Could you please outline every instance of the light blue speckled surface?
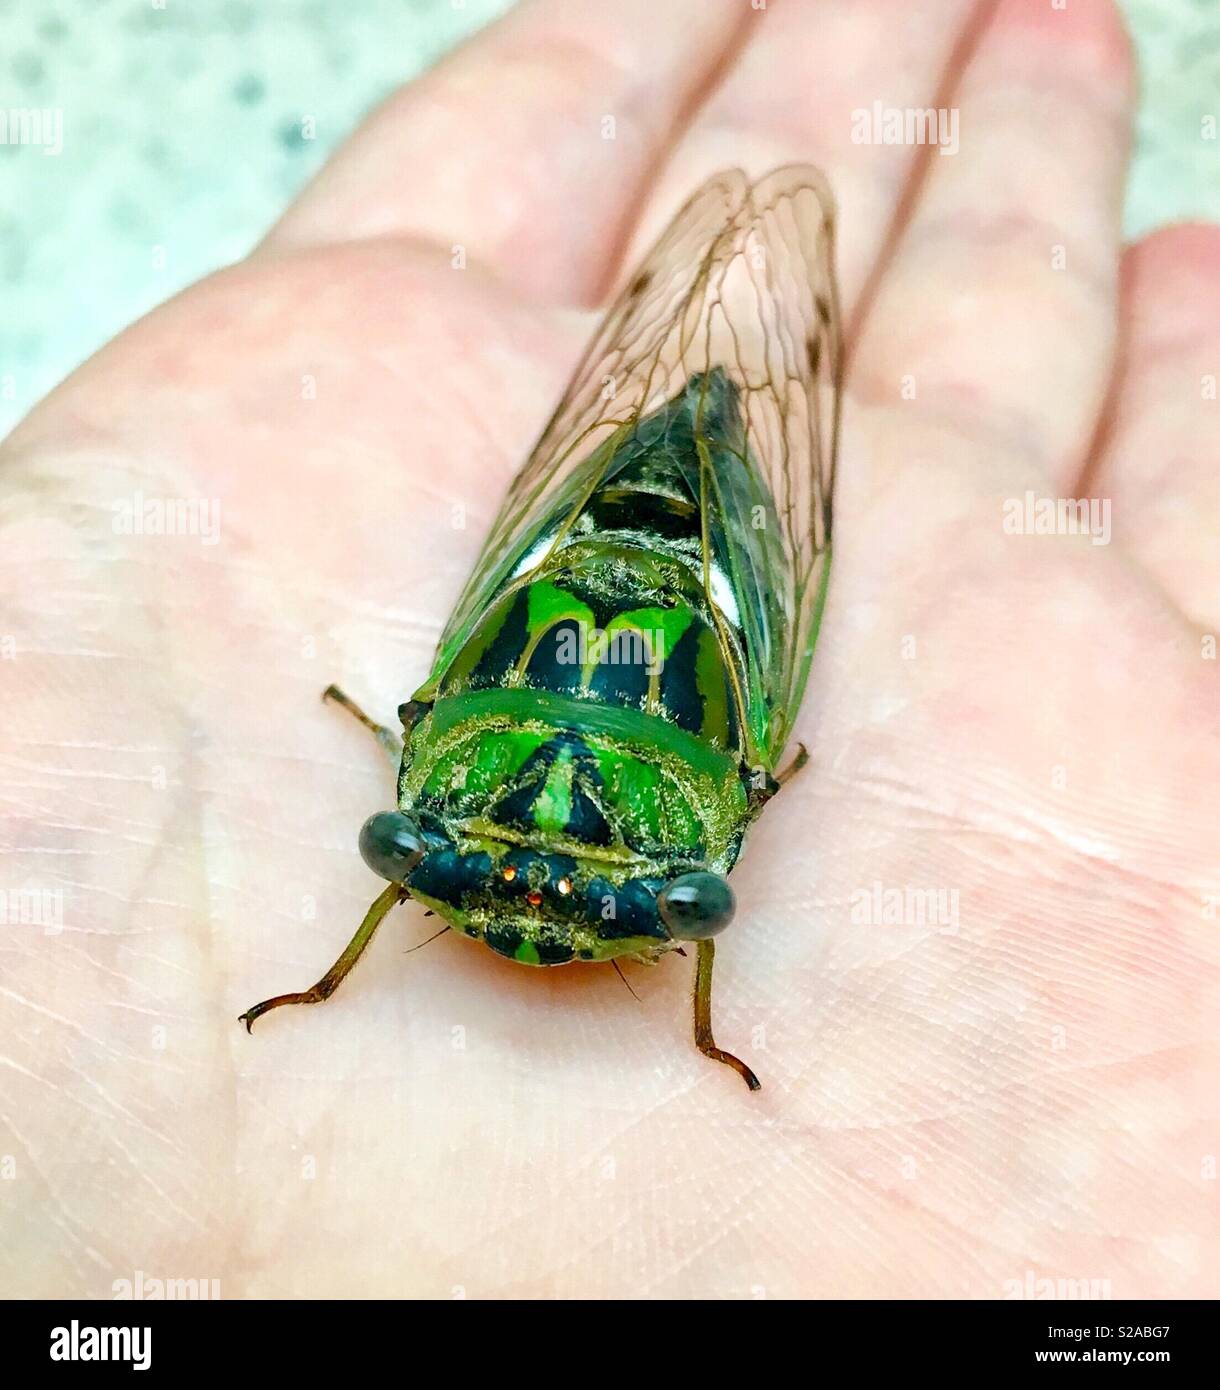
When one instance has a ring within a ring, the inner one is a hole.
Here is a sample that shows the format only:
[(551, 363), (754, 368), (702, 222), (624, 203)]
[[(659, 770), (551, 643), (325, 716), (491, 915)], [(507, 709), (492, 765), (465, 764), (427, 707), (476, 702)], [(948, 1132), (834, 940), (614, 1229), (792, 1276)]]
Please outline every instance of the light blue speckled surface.
[[(500, 0), (165, 0), (161, 10), (150, 0), (0, 0), (0, 108), (63, 108), (63, 152), (52, 158), (29, 146), (0, 143), (0, 437), (56, 381), (121, 327), (192, 280), (244, 253), (369, 106), (508, 5)], [(1139, 47), (1144, 97), (1126, 221), (1131, 235), (1176, 217), (1220, 215), (1220, 141), (1203, 138), (1203, 117), (1220, 114), (1220, 0), (1124, 0)], [(317, 139), (301, 139), (301, 120), (315, 119)]]

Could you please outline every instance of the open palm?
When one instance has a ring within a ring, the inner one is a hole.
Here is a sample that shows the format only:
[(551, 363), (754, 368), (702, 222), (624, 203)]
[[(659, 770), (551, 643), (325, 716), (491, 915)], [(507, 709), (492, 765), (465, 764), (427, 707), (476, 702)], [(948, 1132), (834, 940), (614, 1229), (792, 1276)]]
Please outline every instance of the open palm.
[[(1220, 617), (1215, 441), (1220, 235), (1182, 227), (1121, 253), (1117, 228), (1132, 88), (1128, 50), (1110, 4), (840, 3), (537, 3), (522, 7), (375, 114), (248, 260), (205, 281), (123, 334), (49, 398), (4, 446), (4, 885), (61, 906), (45, 923), (4, 927), (0, 1151), (9, 1158), (3, 1292), (109, 1296), (116, 1278), (219, 1278), (223, 1295), (1004, 1295), (1031, 1278), (1105, 1280), (1115, 1296), (1220, 1293), (1211, 1154), (1217, 1115), (1216, 682), (1204, 629)], [(727, 164), (758, 174), (790, 160), (820, 164), (840, 200), (840, 280), (853, 334), (830, 600), (799, 732), (813, 756), (760, 821), (734, 878), (739, 916), (719, 946), (716, 1033), (761, 1074), (757, 1096), (690, 1044), (688, 961), (625, 969), (637, 1001), (608, 968), (526, 971), (450, 934), (405, 957), (434, 927), (414, 905), (399, 909), (331, 1003), (271, 1015), (248, 1037), (235, 1016), (258, 998), (316, 980), (381, 887), (355, 853), (359, 823), (393, 802), (393, 774), (368, 734), (317, 698), (333, 679), (384, 720), (415, 687), (505, 487), (560, 392), (606, 294), (698, 181)], [(958, 153), (852, 142), (852, 112), (877, 102), (960, 112)], [(1012, 533), (1004, 518), (1024, 496), (1112, 499), (1112, 540)], [(888, 891), (933, 890), (954, 907), (946, 922), (863, 920)], [(125, 533), (148, 501), (175, 501), (217, 535)]]

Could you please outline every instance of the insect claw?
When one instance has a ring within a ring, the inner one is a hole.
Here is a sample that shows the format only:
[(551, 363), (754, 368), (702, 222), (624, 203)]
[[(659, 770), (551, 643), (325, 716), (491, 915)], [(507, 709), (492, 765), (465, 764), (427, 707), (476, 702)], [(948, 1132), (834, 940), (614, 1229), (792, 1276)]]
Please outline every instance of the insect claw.
[(317, 1003), (328, 999), (364, 951), (381, 921), (391, 909), (406, 898), (407, 893), (401, 884), (390, 883), (369, 908), (360, 926), (344, 951), (326, 974), (315, 984), (304, 991), (274, 996), (253, 1006), (239, 1017), (238, 1021), (244, 1023), (248, 1032), (252, 1032), (252, 1024), (264, 1013), (284, 1005)]
[(266, 1011), (261, 1004), (255, 1004), (252, 1009), (246, 1009), (246, 1013), (239, 1013), (238, 1018), (238, 1023), (245, 1023), (247, 1033), (253, 1033), (254, 1029), (254, 1021), (259, 1017), (263, 1016)]
[(808, 751), (803, 743), (798, 743), (797, 751), (789, 765), (777, 774), (775, 791), (779, 789), (809, 763), (809, 755)]

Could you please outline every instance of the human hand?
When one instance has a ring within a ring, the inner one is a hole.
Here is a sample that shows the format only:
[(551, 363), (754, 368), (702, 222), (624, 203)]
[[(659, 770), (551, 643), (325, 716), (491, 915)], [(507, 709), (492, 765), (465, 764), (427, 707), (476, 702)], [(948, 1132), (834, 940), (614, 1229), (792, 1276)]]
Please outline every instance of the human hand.
[[(4, 884), (63, 894), (63, 928), (5, 927), (1, 1153), (12, 1154), (2, 1288), (8, 1293), (107, 1297), (119, 1277), (218, 1277), (224, 1296), (328, 1295), (849, 1296), (1003, 1296), (1029, 1276), (1108, 1281), (1114, 1297), (1218, 1293), (1215, 1206), (1204, 1173), (1217, 1115), (1216, 825), (1216, 677), (1202, 635), (1217, 622), (1215, 413), (1199, 382), (1217, 368), (1220, 235), (1181, 227), (1121, 251), (1119, 213), (1132, 95), (1129, 51), (1111, 5), (873, 1), (812, 6), (546, 2), (513, 13), (372, 116), (248, 260), (197, 285), (120, 336), (44, 402), (5, 443), (4, 601), (15, 653), (6, 663)], [(829, 606), (798, 731), (813, 759), (761, 818), (734, 877), (739, 916), (718, 945), (716, 1034), (761, 1074), (760, 1095), (699, 1056), (689, 1038), (689, 962), (625, 968), (639, 1003), (609, 970), (525, 971), (450, 934), (404, 959), (431, 932), (418, 907), (401, 908), (327, 1007), (273, 1014), (248, 1038), (235, 1016), (257, 998), (316, 980), (380, 889), (354, 849), (363, 818), (393, 803), (393, 777), (371, 739), (317, 697), (335, 679), (383, 719), (414, 689), (505, 487), (556, 401), (607, 292), (706, 174), (738, 163), (754, 174), (793, 160), (822, 166), (839, 200), (840, 280), (853, 334)], [(958, 153), (852, 143), (852, 112), (876, 102), (960, 111)], [(1113, 541), (1006, 533), (1005, 504), (1026, 495), (1112, 499)], [(138, 497), (219, 503), (219, 538), (116, 534), (115, 518)], [(873, 885), (957, 893), (950, 929), (852, 921)]]

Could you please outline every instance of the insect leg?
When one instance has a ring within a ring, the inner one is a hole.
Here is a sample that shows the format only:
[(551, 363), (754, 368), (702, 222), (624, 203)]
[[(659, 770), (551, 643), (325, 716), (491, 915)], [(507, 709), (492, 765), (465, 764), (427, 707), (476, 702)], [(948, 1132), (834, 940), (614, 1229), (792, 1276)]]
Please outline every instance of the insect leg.
[(240, 1016), (239, 1021), (244, 1022), (249, 1033), (254, 1022), (263, 1014), (282, 1005), (321, 1002), (328, 999), (357, 961), (371, 940), (378, 926), (390, 910), (398, 903), (406, 900), (409, 895), (401, 884), (391, 883), (370, 907), (357, 931), (339, 958), (318, 982), (305, 991), (276, 996), (253, 1006)]
[(714, 940), (706, 939), (698, 942), (694, 1003), (694, 1030), (696, 1047), (707, 1057), (731, 1066), (745, 1081), (751, 1091), (760, 1090), (761, 1084), (752, 1070), (740, 1059), (715, 1045), (711, 1021), (711, 991), (714, 960)]
[(778, 773), (776, 779), (777, 789), (784, 785), (809, 762), (809, 755), (805, 746), (801, 743), (796, 754), (788, 767)]
[(360, 723), (372, 733), (397, 763), (401, 758), (403, 750), (402, 739), (395, 731), (377, 723), (368, 715), (337, 686), (331, 683), (324, 691), (322, 697), (324, 701), (332, 701), (351, 713)]

